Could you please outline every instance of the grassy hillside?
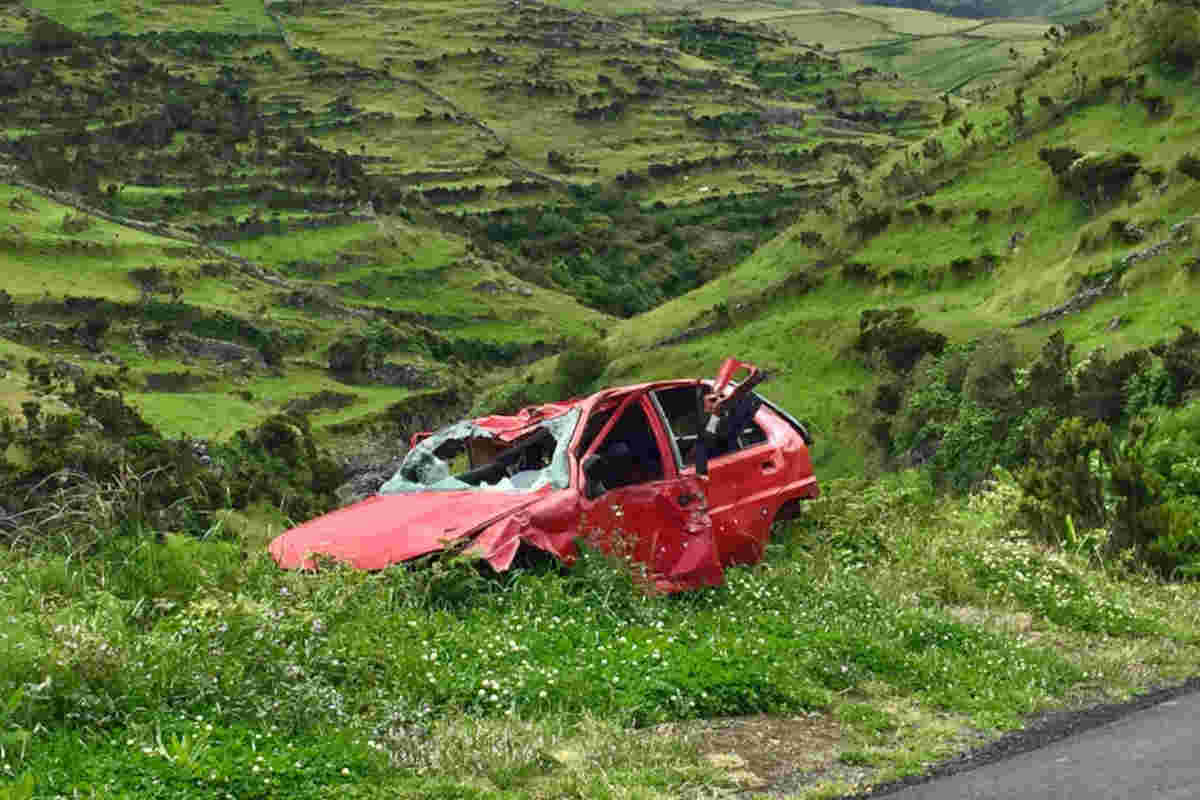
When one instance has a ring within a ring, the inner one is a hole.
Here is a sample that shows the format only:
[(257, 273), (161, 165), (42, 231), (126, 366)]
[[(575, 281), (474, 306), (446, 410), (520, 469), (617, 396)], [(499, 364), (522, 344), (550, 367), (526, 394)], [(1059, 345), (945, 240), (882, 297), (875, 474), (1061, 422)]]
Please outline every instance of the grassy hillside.
[[(1050, 331), (1060, 326), (1082, 354), (1101, 346), (1115, 354), (1168, 337), (1182, 324), (1195, 324), (1193, 246), (1189, 239), (1121, 269), (1119, 287), (1098, 304), (1055, 323), (1016, 329), (1016, 323), (1067, 300), (1087, 277), (1106, 273), (1120, 260), (1172, 239), (1171, 229), (1196, 214), (1200, 185), (1174, 167), (1192, 149), (1198, 109), (1189, 78), (1151, 63), (1113, 63), (1110, 56), (1129, 33), (1120, 19), (1110, 28), (1083, 38), (1054, 55), (1052, 65), (1027, 72), (1025, 124), (1019, 128), (1000, 105), (1013, 101), (1011, 88), (996, 102), (971, 106), (933, 139), (941, 143), (943, 155), (930, 160), (916, 146), (880, 166), (867, 186), (849, 190), (827, 211), (812, 213), (733, 270), (700, 288), (611, 331), (614, 352), (627, 353), (609, 369), (612, 377), (656, 377), (713, 363), (718, 353), (731, 352), (777, 367), (779, 397), (804, 397), (815, 423), (837, 441), (823, 456), (837, 472), (859, 472), (862, 449), (845, 445), (864, 429), (858, 418), (845, 416), (848, 392), (869, 393), (873, 370), (848, 358), (863, 309), (911, 305), (924, 325), (959, 341), (1007, 330), (1024, 350), (1035, 351)], [(1143, 158), (1143, 173), (1118, 201), (1092, 202), (1063, 188), (1039, 156), (1041, 149), (1068, 145), (1081, 151), (1134, 152)], [(730, 309), (729, 329), (676, 347), (656, 349), (655, 344), (712, 319), (720, 306)], [(887, 215), (885, 230), (869, 238), (853, 232), (851, 223), (877, 212)], [(1108, 76), (1129, 77), (1141, 90), (1103, 89), (1102, 79)], [(866, 198), (857, 208), (845, 198), (851, 190)], [(806, 245), (804, 232), (820, 234), (819, 246)], [(958, 130), (964, 120), (975, 126), (966, 140)], [(1159, 96), (1171, 108), (1168, 116), (1157, 110)], [(1121, 238), (1126, 224), (1145, 230)], [(1100, 75), (1082, 88), (1078, 75)], [(969, 260), (962, 273), (951, 266), (957, 259)]]
[[(1062, 29), (1043, 57), (1015, 61), (1017, 83), (943, 99), (799, 42), (731, 3), (724, 20), (626, 5), (326, 4), (270, 4), (274, 32), (253, 28), (256, 9), (226, 2), (189, 33), (83, 41), (12, 5), (0, 6), (4, 52), (0, 275), (0, 482), (0, 797), (658, 798), (710, 795), (837, 797), (924, 772), (1046, 712), (1113, 700), (1197, 674), (1200, 637), (1200, 337), (1197, 328), (1200, 11), (1135, 3), (1093, 23)], [(317, 444), (366, 460), (393, 458), (398, 439), (470, 404), (485, 412), (562, 393), (559, 361), (602, 350), (600, 384), (711, 373), (731, 353), (772, 371), (763, 393), (812, 425), (822, 498), (775, 531), (764, 563), (730, 570), (726, 587), (669, 598), (642, 592), (636, 567), (589, 552), (573, 570), (526, 568), (499, 579), (455, 558), (366, 574), (338, 568), (283, 574), (263, 551), (274, 533), (337, 503), (343, 472)], [(46, 4), (45, 10), (89, 34), (108, 35), (112, 14), (152, 30), (164, 21), (133, 3)], [(945, 18), (861, 10), (905, 37), (961, 35)], [(783, 7), (827, 18), (850, 11)]]
[[(907, 4), (745, 3), (704, 2), (687, 5), (687, 13), (703, 18), (732, 21), (774, 32), (840, 57), (846, 63), (896, 74), (910, 84), (943, 91), (960, 92), (1006, 79), (1037, 59), (1046, 43), (1044, 35), (1052, 24), (1070, 23), (1100, 9), (1098, 4), (1079, 6), (1076, 14), (1061, 6), (1031, 10), (984, 7)], [(631, 6), (616, 5), (625, 19), (652, 26), (657, 18), (672, 18), (680, 13), (678, 6), (667, 2)]]
[[(115, 2), (0, 6), (6, 35), (2, 155), (11, 183), (4, 190), (12, 343), (93, 372), (120, 368), (124, 388), (151, 421), (174, 433), (223, 438), (303, 395), (320, 427), (378, 420), (380, 412), (416, 393), (468, 383), (491, 369), (523, 363), (607, 328), (610, 318), (643, 311), (717, 276), (827, 197), (844, 171), (867, 169), (890, 148), (930, 130), (939, 108), (929, 93), (892, 82), (854, 76), (835, 58), (759, 27), (663, 15), (650, 26), (536, 5), (497, 15), (494, 3), (332, 6), (319, 3), (229, 4), (202, 13), (182, 4), (179, 15)], [(99, 339), (86, 342), (68, 331), (100, 316), (113, 318)], [(216, 414), (189, 412), (199, 401)]]

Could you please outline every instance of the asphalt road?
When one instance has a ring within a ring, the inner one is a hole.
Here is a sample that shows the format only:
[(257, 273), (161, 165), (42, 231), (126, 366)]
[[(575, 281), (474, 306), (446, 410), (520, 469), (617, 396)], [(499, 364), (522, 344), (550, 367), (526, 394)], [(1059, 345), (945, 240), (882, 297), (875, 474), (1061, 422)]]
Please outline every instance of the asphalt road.
[(1083, 732), (1073, 733), (1057, 719), (1058, 731), (1067, 735), (1041, 747), (1034, 739), (1035, 749), (1016, 747), (1018, 754), (1000, 759), (991, 758), (978, 768), (965, 764), (950, 775), (885, 793), (889, 800), (988, 800), (1004, 798), (1031, 798), (1035, 800), (1066, 800), (1134, 798), (1141, 800), (1175, 800), (1181, 798), (1200, 798), (1200, 691), (1189, 685), (1153, 698), (1157, 703), (1138, 709), (1149, 700), (1099, 709), (1104, 716), (1096, 717), (1096, 708), (1077, 717)]

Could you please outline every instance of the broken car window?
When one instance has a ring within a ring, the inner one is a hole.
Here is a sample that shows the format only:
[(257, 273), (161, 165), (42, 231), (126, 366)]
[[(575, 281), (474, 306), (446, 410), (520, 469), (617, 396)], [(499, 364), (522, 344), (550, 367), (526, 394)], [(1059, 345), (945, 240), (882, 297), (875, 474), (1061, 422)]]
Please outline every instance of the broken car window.
[[(680, 454), (682, 467), (695, 465), (696, 449), (703, 423), (700, 402), (700, 386), (690, 385), (658, 390), (655, 394), (666, 420), (670, 434), (674, 439)], [(752, 418), (762, 400), (752, 393), (745, 403), (737, 419), (731, 422), (738, 430), (727, 430), (711, 442), (708, 457), (713, 458), (762, 443), (768, 440), (765, 433)]]
[(581, 414), (577, 408), (536, 425), (512, 441), (505, 441), (496, 432), (467, 420), (437, 432), (419, 443), (409, 451), (395, 475), (379, 489), (380, 495), (429, 491), (453, 491), (476, 490), (532, 492), (546, 487), (565, 488), (569, 483), (568, 448)]
[(670, 434), (674, 439), (680, 455), (681, 467), (694, 464), (696, 446), (703, 423), (700, 399), (700, 388), (697, 384), (660, 390), (655, 394), (666, 420)]
[[(589, 473), (589, 477), (601, 491), (663, 479), (664, 469), (660, 450), (649, 420), (640, 402), (634, 402), (627, 407), (596, 451), (599, 460)], [(605, 421), (612, 412), (602, 412)], [(589, 422), (589, 428), (594, 424), (594, 417)]]

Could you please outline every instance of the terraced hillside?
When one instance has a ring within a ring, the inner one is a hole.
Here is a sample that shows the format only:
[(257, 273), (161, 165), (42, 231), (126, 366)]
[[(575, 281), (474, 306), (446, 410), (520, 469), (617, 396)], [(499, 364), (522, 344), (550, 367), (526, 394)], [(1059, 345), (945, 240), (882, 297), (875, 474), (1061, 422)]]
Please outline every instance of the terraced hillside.
[[(1017, 15), (966, 14), (935, 6), (914, 8), (888, 4), (789, 4), (765, 2), (728, 3), (716, 2), (688, 5), (688, 12), (701, 18), (729, 20), (754, 25), (817, 47), (826, 54), (835, 55), (847, 64), (897, 74), (913, 85), (964, 94), (1007, 78), (1037, 60), (1048, 43), (1045, 35), (1053, 23), (1073, 22), (1074, 17)], [(630, 12), (628, 19), (654, 20), (658, 16), (670, 17), (677, 13), (671, 4), (658, 3), (653, 11)], [(1097, 10), (1089, 7), (1080, 16)]]
[[(1188, 0), (1123, 0), (1099, 20), (1063, 27), (999, 89), (929, 99), (909, 80), (858, 67), (761, 22), (657, 11), (611, 16), (508, 2), (252, 5), (235, 0), (203, 7), (116, 0), (40, 5), (76, 31), (0, 0), (0, 409), (0, 538), (0, 797), (415, 798), (862, 797), (1075, 725), (1073, 711), (1194, 678), (1200, 658), (1200, 102), (1200, 11)], [(639, 379), (709, 374), (731, 353), (769, 370), (762, 393), (808, 423), (821, 496), (773, 528), (761, 562), (728, 567), (725, 584), (674, 597), (648, 593), (639, 566), (585, 546), (571, 569), (523, 563), (497, 580), (464, 554), (365, 573), (322, 561), (314, 571), (280, 570), (265, 545), (278, 531), (378, 487), (408, 435), (471, 405), (484, 413)]]
[[(1186, 326), (1197, 327), (1195, 231), (1200, 208), (1194, 150), (1200, 117), (1191, 69), (1172, 60), (1177, 51), (1123, 46), (1142, 32), (1132, 13), (1078, 28), (999, 96), (955, 113), (951, 122), (919, 145), (889, 155), (865, 182), (841, 190), (832, 213), (813, 211), (737, 267), (696, 290), (614, 328), (608, 342), (618, 357), (602, 380), (648, 379), (703, 370), (731, 352), (777, 370), (777, 380), (763, 392), (808, 415), (819, 433), (817, 462), (827, 473), (860, 475), (875, 468), (928, 462), (933, 452), (941, 479), (970, 482), (997, 458), (1017, 423), (989, 388), (970, 389), (938, 372), (951, 361), (925, 361), (928, 372), (912, 373), (916, 358), (943, 339), (964, 353), (979, 351), (998, 383), (1015, 391), (1055, 330), (1074, 354), (1061, 357), (1082, 371), (1089, 363), (1102, 372), (1131, 350), (1165, 370), (1144, 348), (1170, 354), (1169, 340), (1194, 343)], [(900, 342), (913, 324), (936, 335), (893, 364), (870, 336), (880, 322)], [(1114, 371), (1109, 422), (1166, 400), (1167, 395), (1140, 395)]]
[[(521, 363), (608, 328), (611, 316), (644, 311), (719, 274), (894, 148), (932, 128), (941, 105), (927, 93), (871, 73), (852, 74), (837, 59), (763, 26), (668, 16), (646, 25), (533, 3), (230, 3), (202, 11), (189, 3), (154, 6), (115, 1), (0, 6), (4, 69), (0, 76), (0, 157), (11, 182), (3, 189), (5, 288), (12, 302), (5, 334), (11, 367), (37, 353), (91, 370), (121, 369), (129, 392), (152, 421), (173, 432), (223, 436), (284, 406), (295, 396), (327, 425), (372, 417), (411, 394), (447, 389), (494, 369)], [(98, 335), (73, 334), (99, 318), (107, 321)]]

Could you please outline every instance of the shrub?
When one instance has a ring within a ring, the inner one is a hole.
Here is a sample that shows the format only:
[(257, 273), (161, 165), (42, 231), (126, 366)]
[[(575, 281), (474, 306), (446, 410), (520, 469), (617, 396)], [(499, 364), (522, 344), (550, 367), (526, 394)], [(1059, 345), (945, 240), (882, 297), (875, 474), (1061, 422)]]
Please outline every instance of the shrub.
[(891, 369), (897, 372), (910, 372), (924, 354), (940, 354), (946, 346), (947, 338), (942, 334), (921, 328), (915, 324), (915, 310), (905, 307), (897, 309), (870, 309), (863, 311), (860, 317), (859, 333), (854, 346), (857, 351), (867, 355), (878, 354)]
[(54, 52), (71, 48), (83, 41), (83, 37), (61, 24), (47, 17), (37, 16), (30, 24), (27, 31), (32, 46), (35, 50), (43, 52)]
[(1074, 396), (1074, 388), (1072, 380), (1072, 360), (1073, 346), (1067, 344), (1061, 331), (1056, 331), (1048, 339), (1038, 357), (1030, 368), (1025, 394), (1027, 407), (1046, 407), (1065, 417), (1069, 414)]
[(846, 229), (864, 241), (868, 240), (884, 232), (890, 225), (892, 221), (892, 214), (890, 210), (878, 210), (865, 213), (856, 219)]
[(1103, 423), (1089, 423), (1077, 417), (1065, 420), (1038, 450), (1035, 462), (1015, 474), (1024, 492), (1018, 511), (1035, 533), (1055, 543), (1061, 542), (1068, 531), (1068, 516), (1073, 527), (1080, 529), (1101, 528), (1107, 520), (1104, 480), (1098, 468), (1100, 462), (1112, 462), (1113, 443), (1111, 430)]
[(1057, 174), (1058, 180), (1065, 190), (1081, 198), (1090, 207), (1104, 201), (1111, 202), (1121, 197), (1141, 169), (1141, 157), (1134, 153), (1126, 151), (1117, 153), (1087, 153), (1078, 158), (1063, 172)]
[(1180, 334), (1172, 341), (1158, 343), (1151, 348), (1152, 352), (1162, 360), (1163, 367), (1169, 379), (1171, 390), (1176, 398), (1181, 398), (1190, 390), (1200, 387), (1200, 334), (1189, 326), (1183, 325)]
[[(1153, 425), (1136, 421), (1125, 440), (1118, 443), (1105, 423), (1088, 424), (1078, 417), (1065, 420), (1038, 452), (1035, 462), (1017, 474), (1024, 493), (1018, 510), (1035, 531), (1054, 543), (1076, 538), (1076, 530), (1108, 528), (1109, 534), (1105, 549), (1110, 555), (1128, 551), (1167, 577), (1200, 574), (1200, 519), (1194, 489), (1200, 489), (1200, 446), (1186, 436), (1153, 436)], [(1164, 477), (1162, 470), (1181, 463), (1187, 466)]]
[(1039, 149), (1039, 158), (1049, 166), (1053, 175), (1058, 176), (1064, 174), (1075, 161), (1084, 154), (1072, 147), (1066, 146), (1064, 147), (1043, 148)]
[(1150, 367), (1150, 353), (1144, 350), (1135, 350), (1125, 354), (1115, 361), (1109, 362), (1101, 352), (1094, 353), (1077, 368), (1075, 375), (1075, 403), (1079, 414), (1088, 419), (1114, 425), (1121, 419), (1128, 401), (1130, 380)]
[(1189, 153), (1181, 157), (1177, 163), (1176, 167), (1179, 172), (1194, 180), (1200, 180), (1200, 159), (1194, 155)]
[(1016, 374), (1021, 358), (1010, 335), (1002, 333), (987, 339), (977, 345), (972, 353), (963, 376), (961, 390), (964, 399), (971, 404), (1000, 413), (1005, 418), (1011, 418), (1017, 414), (1020, 400)]
[(1200, 12), (1191, 4), (1177, 0), (1154, 0), (1142, 19), (1143, 40), (1152, 58), (1178, 69), (1191, 69), (1200, 58)]
[(1153, 407), (1174, 405), (1176, 397), (1172, 390), (1170, 378), (1160, 362), (1156, 362), (1146, 369), (1131, 376), (1124, 386), (1126, 396), (1125, 415), (1131, 418), (1143, 414)]
[(565, 394), (573, 396), (584, 393), (591, 385), (603, 373), (611, 359), (611, 355), (605, 344), (599, 339), (579, 339), (571, 343), (566, 350), (559, 355), (555, 369), (555, 379)]
[(950, 265), (951, 272), (955, 277), (963, 280), (968, 279), (974, 275), (974, 260), (968, 257), (960, 257), (953, 260)]
[(26, 424), (22, 429), (6, 418), (0, 428), (0, 455), (13, 446), (20, 457), (12, 462), (0, 456), (0, 496), (5, 498), (5, 510), (23, 523), (11, 532), (0, 526), (0, 539), (23, 549), (55, 548), (77, 555), (103, 549), (113, 537), (146, 528), (204, 534), (215, 511), (266, 500), (298, 520), (327, 510), (337, 503), (333, 491), (341, 480), (341, 468), (317, 451), (306, 419), (286, 416), (271, 417), (256, 430), (239, 433), (230, 443), (221, 445), (166, 439), (127, 404), (111, 379), (66, 378), (51, 365), (33, 361), (28, 366), (38, 394), (54, 394), (67, 411), (44, 410), (33, 400), (25, 406)]
[(332, 372), (345, 380), (361, 380), (367, 374), (370, 348), (368, 339), (362, 336), (350, 335), (342, 338), (331, 344), (327, 350), (328, 368)]

